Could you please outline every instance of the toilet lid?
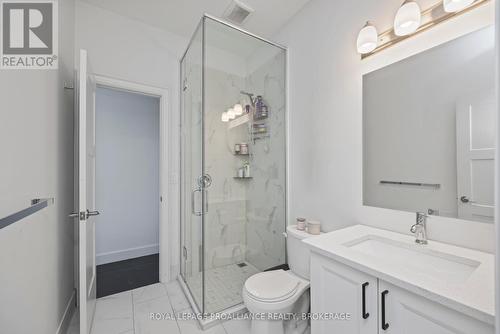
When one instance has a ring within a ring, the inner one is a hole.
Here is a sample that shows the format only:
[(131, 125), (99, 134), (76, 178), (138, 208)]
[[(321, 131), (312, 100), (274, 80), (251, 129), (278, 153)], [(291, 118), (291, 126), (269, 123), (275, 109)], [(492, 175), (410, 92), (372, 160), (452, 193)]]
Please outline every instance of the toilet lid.
[(298, 279), (282, 270), (271, 271), (259, 273), (252, 276), (245, 282), (245, 289), (254, 298), (265, 301), (277, 301), (286, 299), (295, 293), (300, 283)]

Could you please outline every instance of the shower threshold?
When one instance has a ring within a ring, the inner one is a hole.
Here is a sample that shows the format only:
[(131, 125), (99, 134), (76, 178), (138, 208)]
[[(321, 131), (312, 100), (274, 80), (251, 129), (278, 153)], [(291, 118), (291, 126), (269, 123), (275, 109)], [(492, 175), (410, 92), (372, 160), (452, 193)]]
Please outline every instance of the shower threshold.
[[(198, 317), (199, 322), (201, 329), (207, 329), (225, 320), (229, 320), (236, 315), (246, 313), (247, 310), (243, 303), (241, 294), (243, 286), (247, 278), (260, 271), (252, 265), (246, 262), (244, 262), (206, 270), (205, 275), (205, 306), (207, 317)], [(202, 283), (201, 274), (188, 279), (189, 285), (179, 276), (179, 281), (184, 292), (195, 314), (201, 314), (199, 309), (191, 294), (201, 295), (201, 290)], [(193, 288), (197, 290), (192, 291)]]

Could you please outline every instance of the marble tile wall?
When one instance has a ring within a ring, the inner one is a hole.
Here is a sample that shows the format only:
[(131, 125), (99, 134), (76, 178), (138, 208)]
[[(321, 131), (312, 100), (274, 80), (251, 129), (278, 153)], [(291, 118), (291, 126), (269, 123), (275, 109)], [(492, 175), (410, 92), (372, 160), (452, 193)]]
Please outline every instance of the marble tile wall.
[(244, 261), (245, 251), (245, 238), (246, 186), (245, 181), (235, 180), (236, 171), (244, 161), (243, 157), (234, 156), (234, 144), (238, 142), (247, 141), (247, 133), (244, 127), (229, 129), (228, 124), (221, 121), (221, 114), (240, 100), (240, 91), (244, 85), (244, 78), (212, 68), (206, 68), (205, 75), (206, 80), (205, 93), (205, 171), (212, 177), (212, 184), (208, 189), (209, 203), (208, 212), (205, 218), (205, 270), (219, 267)]
[(246, 91), (262, 96), (269, 109), (269, 118), (262, 122), (267, 124), (269, 137), (256, 141), (251, 146), (252, 153), (251, 166), (253, 177), (246, 190), (246, 222), (245, 226), (246, 238), (246, 260), (260, 270), (265, 270), (285, 263), (285, 239), (282, 235), (286, 228), (286, 122), (285, 113), (286, 101), (285, 52), (280, 52), (259, 66), (245, 80)]
[[(205, 150), (205, 172), (211, 176), (212, 183), (208, 190), (208, 212), (205, 217), (205, 270), (247, 261), (260, 270), (264, 270), (285, 263), (285, 241), (283, 234), (286, 225), (285, 188), (286, 149), (285, 92), (285, 53), (273, 51), (262, 60), (248, 59), (248, 64), (254, 69), (245, 77), (210, 67), (205, 67), (205, 132), (204, 136)], [(240, 94), (241, 89), (262, 96), (269, 109), (270, 117), (264, 121), (268, 126), (270, 137), (252, 142), (248, 123), (229, 130), (228, 123), (221, 122), (221, 114), (236, 103), (246, 104), (249, 100)], [(198, 254), (200, 250), (193, 239), (191, 253), (191, 260), (187, 265), (187, 272), (194, 274), (199, 270)], [(237, 169), (243, 165), (245, 161), (249, 161), (252, 180), (236, 180)], [(234, 155), (234, 143), (248, 143), (252, 155), (248, 157)], [(196, 225), (196, 221), (191, 225), (192, 238), (196, 239)], [(191, 200), (186, 197), (184, 201)]]
[[(205, 128), (205, 170), (212, 178), (212, 184), (209, 189), (209, 208), (205, 224), (205, 262), (206, 270), (230, 264), (247, 261), (260, 270), (264, 270), (285, 263), (285, 241), (283, 235), (285, 228), (285, 182), (286, 178), (285, 133), (285, 53), (279, 53), (258, 67), (245, 78), (212, 69), (207, 69)], [(221, 113), (237, 102), (246, 102), (240, 93), (241, 89), (263, 97), (270, 110), (269, 118), (261, 122), (268, 124), (269, 137), (252, 142), (248, 123), (229, 130), (228, 124), (221, 121)], [(237, 180), (233, 178), (237, 170), (247, 159), (250, 163), (252, 180)], [(234, 156), (234, 143), (248, 142), (252, 155), (248, 157)]]

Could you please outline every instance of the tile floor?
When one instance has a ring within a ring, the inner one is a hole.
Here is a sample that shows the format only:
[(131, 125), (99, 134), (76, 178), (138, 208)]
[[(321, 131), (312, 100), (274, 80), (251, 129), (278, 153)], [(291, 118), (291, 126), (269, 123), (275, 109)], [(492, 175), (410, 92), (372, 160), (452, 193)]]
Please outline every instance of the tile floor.
[[(206, 308), (206, 313), (213, 313), (222, 311), (243, 302), (242, 293), (243, 286), (246, 280), (251, 276), (259, 272), (259, 270), (250, 264), (244, 263), (247, 265), (242, 267), (237, 264), (233, 264), (222, 267), (215, 268), (207, 270), (205, 274), (206, 298), (205, 304)], [(188, 278), (189, 286), (194, 297), (201, 299), (202, 275), (198, 272), (196, 275)]]
[[(194, 334), (198, 333), (215, 334), (250, 334), (250, 319), (240, 320), (236, 319), (221, 323), (204, 331), (199, 328), (197, 320), (178, 317), (158, 320), (150, 319), (152, 312), (162, 314), (191, 314), (192, 312), (188, 302), (178, 282), (173, 282), (166, 284), (159, 283), (101, 298), (97, 300), (94, 322), (91, 334)], [(78, 334), (78, 317), (75, 315), (66, 334)]]

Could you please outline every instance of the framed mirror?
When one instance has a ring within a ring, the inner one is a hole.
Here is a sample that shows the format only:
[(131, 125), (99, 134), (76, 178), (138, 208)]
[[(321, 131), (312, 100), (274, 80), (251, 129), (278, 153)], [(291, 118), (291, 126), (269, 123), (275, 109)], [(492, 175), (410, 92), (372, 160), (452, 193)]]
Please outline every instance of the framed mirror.
[(364, 205), (450, 217), (483, 222), (493, 222), (494, 202), (494, 170), (496, 126), (494, 26), (490, 26), (455, 39), (423, 52), (364, 75), (363, 80), (363, 201)]

